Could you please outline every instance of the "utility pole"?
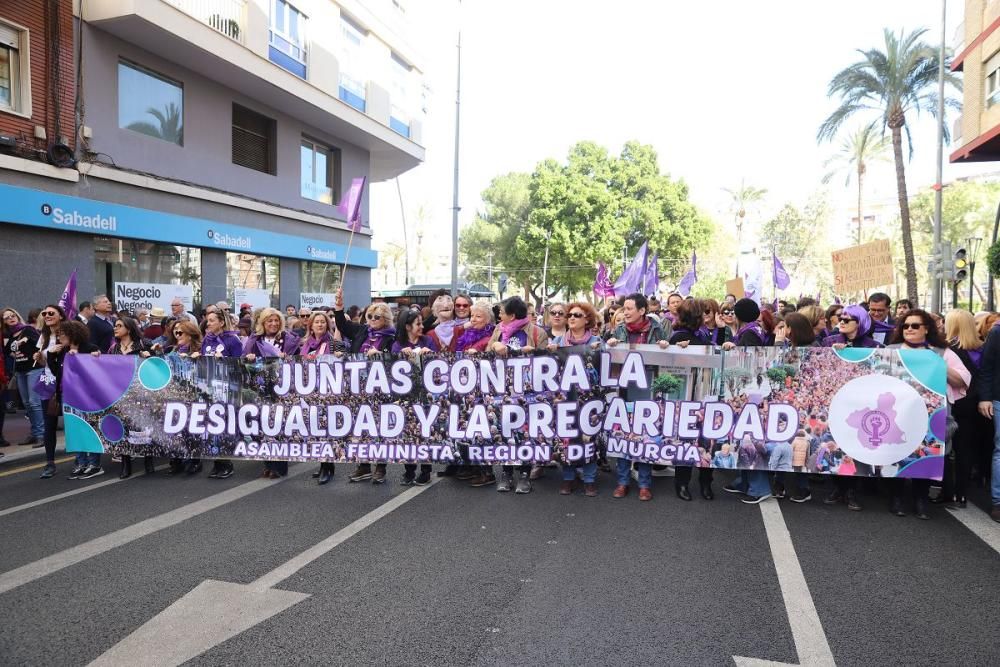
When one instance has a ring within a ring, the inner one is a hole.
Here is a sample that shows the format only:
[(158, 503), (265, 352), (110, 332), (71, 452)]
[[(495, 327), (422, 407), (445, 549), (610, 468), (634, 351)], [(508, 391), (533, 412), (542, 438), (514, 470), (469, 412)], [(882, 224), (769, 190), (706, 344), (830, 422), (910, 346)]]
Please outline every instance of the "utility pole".
[(488, 286), (491, 292), (493, 288), (493, 259), (494, 253), (490, 252), (487, 256), (488, 256)]
[(547, 301), (547, 269), (549, 254), (549, 244), (551, 236), (551, 230), (548, 230), (546, 238), (546, 243), (543, 268), (542, 295), (542, 308)]
[(460, 126), (460, 99), (461, 77), (461, 33), (459, 29), (457, 45), (456, 107), (455, 124), (454, 161), (453, 204), (452, 237), (451, 294), (453, 298), (458, 295), (458, 249), (459, 227), (459, 148)]
[[(941, 0), (941, 42), (939, 50), (938, 85), (937, 142), (937, 156), (935, 192), (935, 208), (933, 232), (934, 246), (940, 248), (942, 233), (943, 161), (944, 139), (944, 67), (946, 44), (946, 16), (947, 0)], [(942, 281), (936, 276), (933, 280), (931, 311), (941, 313)]]

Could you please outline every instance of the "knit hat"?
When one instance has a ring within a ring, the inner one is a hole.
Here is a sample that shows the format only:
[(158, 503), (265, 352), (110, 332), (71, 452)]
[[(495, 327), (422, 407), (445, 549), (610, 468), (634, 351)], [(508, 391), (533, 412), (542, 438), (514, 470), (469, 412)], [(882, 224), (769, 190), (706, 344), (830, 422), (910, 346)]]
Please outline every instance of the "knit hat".
[(747, 298), (742, 298), (735, 303), (734, 312), (738, 320), (743, 323), (748, 323), (756, 321), (760, 315), (760, 309), (757, 303), (751, 299)]

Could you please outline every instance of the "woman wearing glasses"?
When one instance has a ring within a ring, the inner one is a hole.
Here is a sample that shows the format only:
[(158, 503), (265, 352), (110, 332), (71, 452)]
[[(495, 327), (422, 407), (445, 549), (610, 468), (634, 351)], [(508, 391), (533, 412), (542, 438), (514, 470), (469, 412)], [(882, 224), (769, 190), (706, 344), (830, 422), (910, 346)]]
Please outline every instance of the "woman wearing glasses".
[[(153, 353), (163, 355), (176, 354), (182, 357), (195, 357), (200, 356), (202, 333), (198, 325), (188, 318), (171, 321), (166, 331), (166, 344), (162, 346), (153, 346)], [(184, 471), (186, 466), (190, 467), (191, 475), (201, 470), (200, 460), (173, 458), (169, 461), (168, 475), (175, 475)]]
[(700, 300), (703, 313), (703, 324), (700, 330), (702, 337), (706, 340), (708, 345), (720, 346), (731, 339), (731, 333), (723, 320), (719, 304), (713, 299), (707, 298)]
[[(337, 289), (334, 312), (337, 330), (352, 340), (349, 351), (355, 354), (363, 354), (370, 357), (389, 352), (395, 340), (396, 331), (392, 324), (392, 315), (388, 305), (384, 303), (371, 303), (365, 312), (365, 324), (356, 324), (349, 321), (344, 314), (343, 287)], [(349, 482), (359, 482), (371, 479), (373, 484), (383, 484), (386, 480), (386, 463), (377, 463), (373, 474), (370, 463), (361, 463), (349, 477)]]
[[(37, 350), (34, 354), (34, 362), (40, 366), (47, 366), (48, 355), (57, 353), (59, 345), (57, 338), (59, 325), (66, 321), (65, 311), (58, 305), (50, 304), (43, 308), (40, 316), (42, 320), (42, 328), (37, 344)], [(42, 405), (44, 428), (44, 441), (46, 457), (46, 464), (40, 477), (44, 479), (51, 478), (56, 473), (55, 460), (56, 434), (60, 412), (58, 404), (52, 405), (56, 398), (50, 394), (48, 398), (43, 398)], [(55, 389), (55, 379), (50, 371), (45, 370), (53, 382), (45, 383)]]
[(865, 309), (859, 305), (845, 307), (838, 318), (838, 333), (824, 338), (821, 344), (825, 347), (832, 347), (836, 349), (842, 349), (846, 347), (869, 348), (877, 348), (884, 347), (868, 334), (872, 326), (870, 317)]
[(568, 305), (558, 302), (551, 303), (546, 312), (547, 325), (545, 328), (551, 340), (564, 335), (568, 332)]
[[(113, 335), (114, 341), (108, 353), (114, 355), (135, 355), (150, 356), (143, 340), (137, 321), (129, 317), (121, 317), (113, 324)], [(132, 473), (132, 465), (131, 456), (122, 454), (121, 459), (120, 479), (127, 479)], [(155, 467), (155, 458), (151, 456), (144, 456), (144, 469), (147, 474), (153, 474)], [(77, 468), (81, 468), (79, 459)], [(74, 470), (74, 474), (78, 474), (78, 470)]]
[(34, 358), (40, 333), (32, 326), (26, 324), (16, 310), (8, 308), (2, 312), (2, 331), (5, 355), (14, 362), (14, 375), (19, 395), (25, 407), (30, 426), (30, 435), (18, 444), (40, 446), (44, 437), (44, 419), (41, 400), (35, 389), (35, 385), (44, 371), (43, 366)]
[[(941, 356), (946, 365), (946, 393), (949, 406), (966, 396), (972, 378), (971, 374), (957, 354), (950, 348), (941, 336), (933, 317), (926, 311), (919, 309), (912, 309), (897, 321), (890, 347), (905, 350), (930, 350)], [(929, 519), (927, 512), (930, 480), (913, 478), (911, 483), (916, 517), (924, 520)], [(898, 477), (891, 480), (893, 493), (890, 512), (900, 517), (905, 516), (903, 498), (906, 480)]]

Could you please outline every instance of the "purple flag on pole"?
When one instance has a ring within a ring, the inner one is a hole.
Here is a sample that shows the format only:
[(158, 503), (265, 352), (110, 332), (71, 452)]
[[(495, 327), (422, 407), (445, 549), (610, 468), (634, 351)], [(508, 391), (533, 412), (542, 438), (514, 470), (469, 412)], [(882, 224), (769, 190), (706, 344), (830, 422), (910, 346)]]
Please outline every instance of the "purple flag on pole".
[(646, 269), (648, 252), (647, 242), (644, 242), (642, 246), (632, 261), (626, 268), (619, 278), (615, 282), (613, 287), (615, 296), (624, 296), (641, 291), (643, 286)]
[(602, 297), (614, 296), (614, 288), (610, 280), (608, 268), (603, 262), (599, 262), (594, 284), (593, 291), (597, 296)]
[(695, 250), (692, 252), (691, 267), (688, 272), (684, 275), (679, 284), (677, 289), (678, 293), (685, 297), (688, 296), (692, 288), (697, 281), (696, 265), (697, 259)]
[(346, 217), (349, 229), (354, 232), (359, 232), (361, 229), (361, 217), (360, 213), (361, 209), (362, 194), (366, 181), (366, 177), (359, 177), (352, 180), (351, 188), (344, 195), (337, 209)]
[(775, 287), (780, 290), (786, 289), (790, 283), (790, 278), (775, 252), (772, 253), (773, 263), (773, 279)]
[(658, 294), (659, 279), (658, 268), (658, 253), (654, 253), (653, 257), (649, 261), (644, 275), (643, 288), (643, 294), (649, 296)]
[(77, 314), (77, 271), (75, 268), (68, 280), (58, 304), (65, 312), (68, 320), (72, 320)]
[(839, 296), (835, 296), (834, 303), (836, 305), (840, 305), (843, 303), (842, 302)]

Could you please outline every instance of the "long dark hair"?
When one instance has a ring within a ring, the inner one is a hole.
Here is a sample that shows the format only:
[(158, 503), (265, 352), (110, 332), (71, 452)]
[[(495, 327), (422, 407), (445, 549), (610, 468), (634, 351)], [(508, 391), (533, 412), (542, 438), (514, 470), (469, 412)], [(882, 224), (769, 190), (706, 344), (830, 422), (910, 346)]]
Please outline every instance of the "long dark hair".
[(396, 341), (404, 346), (409, 345), (409, 341), (407, 327), (417, 320), (422, 320), (421, 313), (408, 308), (401, 311), (396, 320)]
[[(43, 350), (47, 348), (50, 341), (51, 335), (50, 327), (44, 324), (44, 319), (39, 342), (39, 349)], [(65, 310), (60, 306), (56, 304), (48, 304), (40, 310), (43, 312), (50, 308), (56, 310), (60, 316), (60, 323), (67, 320)]]
[(119, 322), (121, 322), (125, 328), (128, 336), (134, 347), (139, 347), (142, 342), (142, 335), (140, 331), (136, 320), (127, 316), (119, 317)]
[(793, 312), (784, 317), (784, 321), (787, 331), (786, 337), (790, 340), (792, 345), (798, 347), (803, 347), (812, 345), (815, 340), (815, 335), (814, 330), (807, 317), (801, 313), (797, 312)]
[(898, 319), (891, 341), (894, 344), (904, 344), (905, 340), (903, 330), (906, 320), (912, 317), (919, 317), (927, 331), (926, 340), (927, 345), (937, 348), (945, 348), (947, 345), (943, 339), (932, 316), (927, 311), (920, 309), (912, 309), (906, 313), (906, 315)]

